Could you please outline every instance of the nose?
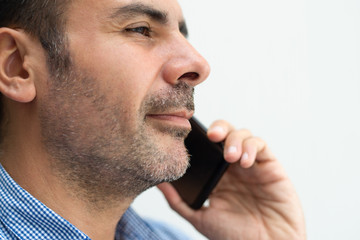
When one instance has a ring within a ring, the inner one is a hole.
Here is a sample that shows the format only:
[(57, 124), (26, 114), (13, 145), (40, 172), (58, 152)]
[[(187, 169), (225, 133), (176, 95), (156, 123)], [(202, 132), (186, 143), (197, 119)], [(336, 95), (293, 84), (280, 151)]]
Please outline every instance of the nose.
[(169, 41), (166, 53), (165, 62), (162, 69), (162, 76), (165, 81), (173, 85), (174, 85), (182, 81), (186, 82), (189, 86), (195, 86), (200, 83), (204, 81), (208, 76), (210, 72), (210, 67), (208, 63), (188, 41), (185, 37), (180, 34), (175, 39), (175, 37), (170, 41)]

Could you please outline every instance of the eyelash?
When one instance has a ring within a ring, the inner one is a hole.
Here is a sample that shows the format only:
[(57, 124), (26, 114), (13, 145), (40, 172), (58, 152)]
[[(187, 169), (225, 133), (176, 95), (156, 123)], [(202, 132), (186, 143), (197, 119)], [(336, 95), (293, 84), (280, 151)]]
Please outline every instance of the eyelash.
[(127, 28), (125, 30), (126, 32), (133, 33), (137, 33), (147, 37), (150, 37), (150, 35), (152, 31), (150, 27), (144, 26), (139, 26), (141, 27)]

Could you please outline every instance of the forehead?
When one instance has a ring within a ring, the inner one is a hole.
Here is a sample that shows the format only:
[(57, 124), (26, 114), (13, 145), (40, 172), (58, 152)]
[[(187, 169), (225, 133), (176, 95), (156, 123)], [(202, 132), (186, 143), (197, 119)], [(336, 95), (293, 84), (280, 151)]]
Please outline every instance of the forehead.
[(93, 18), (101, 19), (106, 18), (112, 15), (118, 9), (131, 5), (133, 6), (138, 5), (142, 5), (150, 7), (166, 14), (169, 20), (178, 22), (183, 21), (183, 16), (180, 5), (178, 4), (177, 0), (73, 0), (69, 7), (69, 21), (76, 21), (79, 17), (90, 16)]

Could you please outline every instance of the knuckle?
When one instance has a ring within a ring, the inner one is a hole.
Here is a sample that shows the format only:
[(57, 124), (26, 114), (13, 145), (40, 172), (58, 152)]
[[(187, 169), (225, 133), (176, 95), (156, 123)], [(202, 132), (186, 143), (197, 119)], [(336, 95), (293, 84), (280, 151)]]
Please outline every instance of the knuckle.
[(251, 137), (253, 135), (251, 131), (247, 129), (242, 129), (238, 130), (238, 133), (241, 135)]
[(255, 136), (248, 138), (245, 143), (247, 145), (254, 145), (265, 146), (266, 144), (266, 143), (263, 139), (259, 137), (253, 137)]
[(217, 120), (215, 121), (211, 124), (212, 128), (214, 126), (220, 126), (225, 128), (229, 130), (230, 131), (234, 129), (233, 127), (228, 121), (224, 120)]
[(252, 137), (252, 133), (249, 130), (245, 129), (239, 129), (241, 130), (236, 130), (231, 133), (232, 137), (237, 139), (244, 140), (248, 139)]
[(217, 120), (215, 121), (214, 121), (212, 125), (226, 125), (229, 123), (227, 121), (223, 120)]

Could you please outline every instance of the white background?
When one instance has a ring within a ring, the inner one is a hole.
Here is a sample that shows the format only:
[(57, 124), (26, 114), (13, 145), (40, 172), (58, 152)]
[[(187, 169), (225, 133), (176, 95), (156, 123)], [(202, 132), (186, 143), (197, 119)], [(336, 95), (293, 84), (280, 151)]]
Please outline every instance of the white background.
[[(257, 0), (247, 1), (224, 0), (220, 1), (206, 0), (180, 0), (189, 27), (191, 43), (207, 58), (212, 68), (212, 73), (208, 80), (196, 89), (196, 115), (207, 127), (213, 120), (221, 118), (228, 120), (239, 128), (248, 128), (267, 141), (289, 174), (297, 190), (303, 205), (307, 224), (308, 240), (360, 239), (360, 153), (360, 0)], [(152, 189), (139, 197), (135, 202), (135, 207), (140, 214), (175, 224), (195, 239), (204, 239), (190, 226), (170, 210), (158, 190)]]

